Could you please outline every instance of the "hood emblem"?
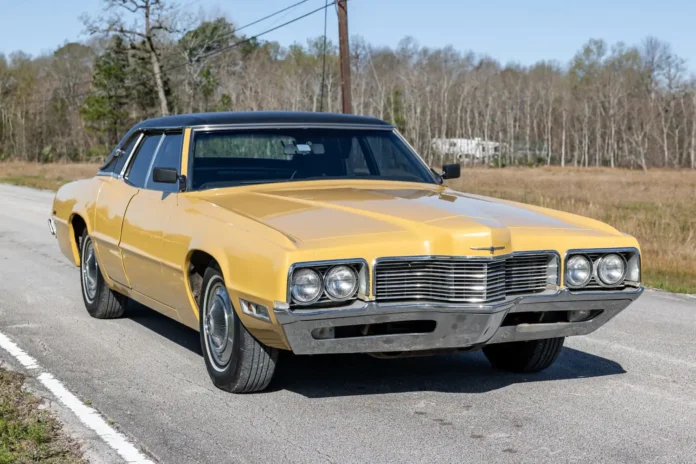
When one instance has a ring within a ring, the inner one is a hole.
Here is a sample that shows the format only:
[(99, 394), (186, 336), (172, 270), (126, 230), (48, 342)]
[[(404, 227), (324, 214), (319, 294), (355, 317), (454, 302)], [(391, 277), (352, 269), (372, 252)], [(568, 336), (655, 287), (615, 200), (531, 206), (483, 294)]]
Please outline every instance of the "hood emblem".
[(505, 246), (500, 246), (498, 247), (493, 246), (489, 247), (472, 247), (469, 249), (477, 251), (482, 251), (486, 250), (493, 254), (498, 250), (502, 250), (505, 249)]

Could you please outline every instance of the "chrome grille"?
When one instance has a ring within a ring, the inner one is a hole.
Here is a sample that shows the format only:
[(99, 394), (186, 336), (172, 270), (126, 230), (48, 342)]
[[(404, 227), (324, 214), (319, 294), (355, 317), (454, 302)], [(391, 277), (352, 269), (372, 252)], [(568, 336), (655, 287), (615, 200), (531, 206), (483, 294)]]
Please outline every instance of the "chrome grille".
[(483, 303), (503, 300), (506, 296), (524, 293), (537, 293), (546, 290), (550, 284), (557, 285), (558, 258), (555, 254), (539, 253), (490, 258), (454, 258), (442, 257), (408, 258), (384, 258), (377, 261), (374, 268), (375, 282), (374, 294), (378, 301), (391, 302), (416, 300), (421, 301), (453, 303)]
[[(558, 265), (556, 261), (550, 262), (551, 255), (539, 254), (533, 255), (523, 255), (513, 256), (506, 261), (506, 293), (510, 295), (524, 293), (535, 293), (540, 291), (544, 291), (549, 283), (555, 284), (557, 280), (557, 275)], [(551, 277), (552, 281), (548, 282)]]

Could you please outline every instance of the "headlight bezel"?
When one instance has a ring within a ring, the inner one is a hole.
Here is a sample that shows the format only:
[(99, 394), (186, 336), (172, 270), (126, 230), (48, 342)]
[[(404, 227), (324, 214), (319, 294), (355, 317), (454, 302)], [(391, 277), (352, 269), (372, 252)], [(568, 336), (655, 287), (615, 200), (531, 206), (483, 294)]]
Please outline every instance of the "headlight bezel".
[[(287, 284), (287, 291), (286, 302), (292, 307), (302, 308), (306, 307), (319, 306), (323, 307), (336, 306), (349, 304), (358, 299), (366, 299), (368, 295), (369, 283), (370, 278), (368, 265), (366, 259), (337, 259), (335, 260), (329, 260), (305, 262), (299, 262), (291, 265), (288, 271)], [(296, 271), (309, 268), (318, 273), (321, 279), (322, 290), (319, 297), (315, 301), (308, 303), (297, 302), (293, 297), (293, 277)], [(350, 296), (346, 298), (340, 299), (335, 298), (328, 294), (326, 287), (326, 276), (330, 270), (339, 266), (346, 266), (350, 268), (356, 276), (357, 280), (354, 290)]]
[[(604, 291), (611, 290), (618, 291), (636, 289), (641, 288), (642, 268), (642, 262), (640, 250), (634, 247), (617, 247), (615, 248), (602, 248), (570, 249), (566, 251), (563, 261), (563, 286), (572, 292), (587, 291)], [(568, 262), (572, 257), (578, 255), (584, 255), (589, 258), (592, 264), (592, 278), (584, 287), (578, 288), (568, 284), (567, 274)], [(623, 278), (617, 284), (609, 285), (603, 282), (598, 275), (598, 265), (600, 260), (606, 256), (612, 254), (616, 254), (624, 261), (625, 267)]]

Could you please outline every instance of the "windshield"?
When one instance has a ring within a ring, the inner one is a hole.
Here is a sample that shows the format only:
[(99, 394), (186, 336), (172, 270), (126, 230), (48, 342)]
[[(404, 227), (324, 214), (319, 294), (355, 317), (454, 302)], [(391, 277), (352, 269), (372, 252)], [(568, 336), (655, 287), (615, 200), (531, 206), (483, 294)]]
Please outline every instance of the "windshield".
[(324, 179), (367, 179), (435, 183), (432, 173), (398, 136), (391, 131), (334, 129), (261, 129), (257, 130), (195, 132), (191, 182), (194, 190), (198, 190), (261, 183)]

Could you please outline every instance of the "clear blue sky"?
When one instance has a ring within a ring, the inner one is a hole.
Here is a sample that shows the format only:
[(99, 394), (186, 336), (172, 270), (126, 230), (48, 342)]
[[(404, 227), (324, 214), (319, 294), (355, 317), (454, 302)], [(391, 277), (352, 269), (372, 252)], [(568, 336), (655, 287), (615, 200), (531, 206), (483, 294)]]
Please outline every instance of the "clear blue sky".
[[(588, 38), (601, 38), (611, 43), (622, 41), (628, 44), (636, 44), (650, 34), (670, 43), (674, 51), (688, 60), (687, 65), (692, 72), (696, 71), (696, 0), (475, 0), (351, 0), (349, 4), (349, 23), (351, 34), (361, 35), (373, 44), (395, 46), (403, 36), (413, 36), (423, 45), (435, 47), (450, 44), (458, 49), (487, 54), (505, 63), (511, 61), (530, 64), (542, 59), (567, 62)], [(0, 0), (0, 53), (22, 50), (33, 55), (51, 51), (66, 41), (84, 39), (82, 24), (78, 18), (81, 13), (97, 14), (101, 6), (101, 0)], [(223, 13), (239, 26), (296, 2), (298, 0), (179, 0), (179, 4), (191, 12)], [(324, 15), (320, 13), (263, 37), (286, 45), (322, 34)], [(256, 33), (323, 5), (324, 0), (309, 0), (306, 4), (245, 31), (248, 35)], [(335, 41), (337, 34), (335, 9), (329, 11), (329, 35)]]

